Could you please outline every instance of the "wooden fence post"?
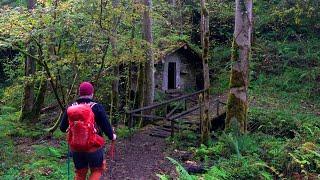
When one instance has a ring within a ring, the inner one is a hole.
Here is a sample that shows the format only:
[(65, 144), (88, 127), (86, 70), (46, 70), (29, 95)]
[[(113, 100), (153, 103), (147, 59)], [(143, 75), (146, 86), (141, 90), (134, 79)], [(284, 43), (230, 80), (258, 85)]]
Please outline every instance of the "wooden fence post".
[(199, 113), (200, 117), (200, 121), (199, 126), (200, 134), (202, 134), (203, 122), (203, 104), (202, 106), (203, 102), (203, 97), (202, 92), (200, 95), (199, 93), (198, 99), (198, 103), (200, 107)]
[(219, 108), (220, 104), (220, 101), (218, 99), (217, 102), (216, 109), (217, 107), (216, 112), (217, 110), (217, 116), (221, 115), (219, 113), (220, 106)]
[(175, 126), (174, 120), (171, 120), (171, 137), (174, 137), (174, 124)]

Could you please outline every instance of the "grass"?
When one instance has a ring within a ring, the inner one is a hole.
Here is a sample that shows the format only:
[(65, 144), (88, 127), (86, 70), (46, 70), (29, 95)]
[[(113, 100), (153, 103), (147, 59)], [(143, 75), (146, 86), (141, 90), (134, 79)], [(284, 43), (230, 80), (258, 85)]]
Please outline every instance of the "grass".
[[(38, 140), (46, 136), (45, 132), (41, 130), (24, 126), (18, 120), (20, 113), (14, 108), (6, 106), (1, 106), (0, 125), (0, 145), (2, 148), (0, 156), (0, 179), (67, 179), (67, 167), (66, 160), (67, 146), (65, 141), (53, 138), (57, 143), (50, 143), (52, 140)], [(73, 176), (73, 170), (71, 169), (71, 176)], [(71, 168), (73, 167), (71, 162)]]

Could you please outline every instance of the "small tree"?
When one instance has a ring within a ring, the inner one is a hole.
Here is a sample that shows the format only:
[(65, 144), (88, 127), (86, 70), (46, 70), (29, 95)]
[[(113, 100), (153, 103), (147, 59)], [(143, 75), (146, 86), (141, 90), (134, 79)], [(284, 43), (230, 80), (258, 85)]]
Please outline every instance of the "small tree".
[(232, 55), (231, 59), (233, 64), (232, 65), (230, 81), (230, 89), (228, 97), (227, 108), (226, 122), (225, 129), (230, 129), (233, 119), (238, 123), (241, 133), (245, 133), (247, 129), (247, 122), (248, 100), (248, 75), (249, 61), (251, 45), (252, 23), (252, 8), (253, 4), (252, 0), (236, 0), (235, 23), (234, 37), (233, 41), (232, 50)]
[[(113, 71), (114, 79), (112, 82), (112, 88), (111, 101), (110, 116), (110, 120), (113, 124), (116, 123), (115, 120), (115, 116), (114, 118), (115, 113), (118, 109), (119, 105), (119, 78), (120, 74), (119, 70), (119, 66), (118, 64), (113, 67)], [(117, 28), (116, 26), (118, 17), (114, 16), (113, 18), (113, 22), (114, 26), (111, 33), (112, 33), (112, 35), (110, 39), (112, 48), (112, 54), (115, 59), (118, 58), (117, 47)], [(119, 4), (119, 0), (113, 0), (112, 3), (112, 7), (114, 8), (118, 8)]]
[(144, 98), (144, 102), (145, 106), (151, 105), (153, 103), (154, 99), (155, 84), (154, 79), (154, 60), (152, 47), (153, 43), (152, 26), (152, 19), (150, 15), (152, 7), (152, 1), (150, 0), (144, 0), (144, 4), (145, 8), (143, 16), (143, 32), (144, 38), (146, 41), (146, 60), (144, 68), (145, 69)]
[(209, 51), (209, 13), (207, 9), (205, 4), (205, 0), (201, 0), (201, 39), (203, 52), (202, 53), (203, 68), (204, 86), (205, 91), (204, 94), (203, 100), (204, 106), (203, 113), (203, 117), (201, 118), (203, 121), (201, 128), (202, 135), (201, 138), (202, 143), (207, 144), (210, 136), (210, 129), (209, 108), (209, 97), (210, 99), (209, 90), (210, 86), (209, 69), (208, 65), (209, 55), (208, 57)]

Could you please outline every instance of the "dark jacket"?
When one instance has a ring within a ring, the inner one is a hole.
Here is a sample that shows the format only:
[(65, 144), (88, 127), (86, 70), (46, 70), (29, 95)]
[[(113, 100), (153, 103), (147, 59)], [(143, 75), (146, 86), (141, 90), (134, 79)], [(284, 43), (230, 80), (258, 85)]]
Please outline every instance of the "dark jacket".
[[(92, 110), (95, 116), (95, 121), (100, 130), (101, 130), (100, 135), (102, 135), (102, 132), (111, 140), (113, 139), (113, 131), (108, 119), (106, 112), (104, 108), (101, 104), (97, 103), (92, 108)], [(66, 110), (62, 116), (62, 120), (60, 125), (60, 129), (62, 132), (66, 132), (67, 128), (68, 130), (69, 124)], [(94, 101), (88, 98), (79, 98), (79, 99), (75, 101), (80, 104), (81, 103), (87, 103), (94, 102)]]

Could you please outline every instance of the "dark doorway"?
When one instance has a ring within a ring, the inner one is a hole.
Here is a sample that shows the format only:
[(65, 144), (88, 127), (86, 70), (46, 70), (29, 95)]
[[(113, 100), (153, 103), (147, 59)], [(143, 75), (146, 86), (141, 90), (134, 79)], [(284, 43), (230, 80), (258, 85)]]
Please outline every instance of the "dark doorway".
[(176, 63), (174, 62), (169, 62), (168, 67), (168, 89), (176, 89)]

